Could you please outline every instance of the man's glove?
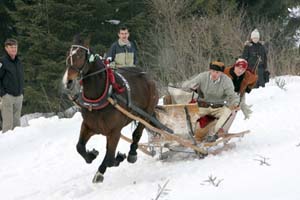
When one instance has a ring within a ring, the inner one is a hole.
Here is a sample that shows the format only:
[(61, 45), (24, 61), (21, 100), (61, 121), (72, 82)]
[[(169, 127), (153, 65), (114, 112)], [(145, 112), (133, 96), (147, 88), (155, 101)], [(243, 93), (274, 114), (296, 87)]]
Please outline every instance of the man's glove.
[(246, 105), (246, 104), (241, 108), (243, 109), (241, 109), (244, 115), (244, 120), (249, 119), (251, 114), (252, 114), (252, 110), (251, 109), (252, 105)]

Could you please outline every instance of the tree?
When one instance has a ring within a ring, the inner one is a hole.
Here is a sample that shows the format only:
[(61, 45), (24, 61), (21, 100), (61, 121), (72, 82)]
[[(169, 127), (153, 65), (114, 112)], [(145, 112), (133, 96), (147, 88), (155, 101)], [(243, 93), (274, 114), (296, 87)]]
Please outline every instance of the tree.
[[(4, 0), (0, 2), (0, 22), (1, 20), (0, 27), (0, 37), (1, 35), (0, 41), (1, 45), (4, 44), (5, 39), (8, 38), (12, 37), (12, 36), (15, 32), (13, 24), (13, 21), (9, 14), (9, 10), (13, 10), (15, 9), (14, 4), (14, 2), (10, 0)], [(0, 51), (0, 55), (4, 54), (3, 53), (3, 48), (1, 48)]]
[[(136, 0), (125, 1), (109, 0), (80, 0), (76, 1), (70, 0), (15, 0), (13, 4), (15, 7), (7, 12), (7, 16), (14, 28), (14, 34), (19, 42), (19, 53), (25, 67), (25, 89), (23, 113), (36, 112), (57, 112), (61, 107), (61, 80), (65, 66), (66, 52), (70, 47), (74, 35), (80, 33), (90, 39), (91, 49), (102, 56), (117, 37), (117, 25), (110, 23), (110, 19), (116, 19), (129, 26), (134, 30), (143, 31), (144, 23), (143, 19), (140, 15), (143, 10), (143, 3)], [(132, 38), (137, 33), (133, 31)]]

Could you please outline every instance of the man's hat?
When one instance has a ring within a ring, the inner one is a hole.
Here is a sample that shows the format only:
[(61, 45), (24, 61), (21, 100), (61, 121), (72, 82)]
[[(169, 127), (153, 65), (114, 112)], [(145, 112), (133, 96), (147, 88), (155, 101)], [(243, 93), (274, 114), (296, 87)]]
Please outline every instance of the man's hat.
[(214, 61), (210, 63), (209, 69), (216, 70), (214, 71), (219, 71), (223, 72), (225, 67), (225, 66), (223, 62), (216, 61)]
[(242, 66), (242, 68), (247, 69), (248, 65), (248, 64), (247, 60), (243, 59), (244, 58), (240, 58), (235, 62), (234, 66)]

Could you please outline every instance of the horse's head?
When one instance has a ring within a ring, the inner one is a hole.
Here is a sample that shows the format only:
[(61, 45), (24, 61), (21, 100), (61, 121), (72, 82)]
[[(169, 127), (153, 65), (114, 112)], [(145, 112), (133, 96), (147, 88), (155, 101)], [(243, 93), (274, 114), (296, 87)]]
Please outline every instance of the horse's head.
[(87, 44), (83, 42), (83, 40), (79, 37), (81, 36), (76, 36), (74, 40), (74, 44), (71, 47), (67, 54), (66, 63), (67, 68), (64, 75), (63, 80), (63, 82), (64, 88), (69, 90), (73, 88), (74, 86), (74, 82), (78, 77), (82, 76), (88, 72), (89, 68), (88, 62), (88, 58), (90, 54), (90, 50)]

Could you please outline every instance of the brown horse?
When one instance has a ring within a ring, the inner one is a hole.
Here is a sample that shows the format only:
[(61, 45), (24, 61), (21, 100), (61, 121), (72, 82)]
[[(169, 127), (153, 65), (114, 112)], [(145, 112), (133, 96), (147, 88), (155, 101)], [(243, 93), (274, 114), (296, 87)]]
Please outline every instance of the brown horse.
[[(93, 182), (102, 182), (104, 178), (103, 175), (108, 167), (118, 166), (125, 158), (124, 154), (119, 154), (115, 156), (117, 147), (121, 133), (121, 129), (132, 121), (132, 120), (113, 107), (106, 99), (116, 92), (125, 99), (127, 99), (127, 103), (121, 102), (120, 105), (128, 110), (127, 104), (129, 101), (150, 115), (153, 115), (155, 107), (158, 102), (158, 93), (154, 82), (147, 74), (137, 67), (124, 67), (117, 70), (120, 75), (116, 75), (110, 68), (105, 65), (98, 55), (93, 54), (80, 37), (76, 37), (66, 60), (67, 68), (63, 80), (65, 89), (70, 90), (73, 86), (75, 80), (79, 78), (82, 83), (82, 91), (77, 97), (73, 97), (75, 102), (80, 105), (83, 119), (81, 126), (80, 135), (77, 145), (77, 151), (83, 157), (87, 163), (91, 163), (99, 153), (95, 150), (89, 151), (86, 150), (86, 144), (92, 135), (99, 134), (106, 136), (106, 154), (93, 179)], [(132, 143), (127, 158), (127, 162), (134, 163), (137, 159), (137, 153), (138, 143), (141, 137), (144, 127), (142, 123), (137, 123), (137, 126), (132, 135)], [(126, 87), (125, 91), (121, 90)]]

